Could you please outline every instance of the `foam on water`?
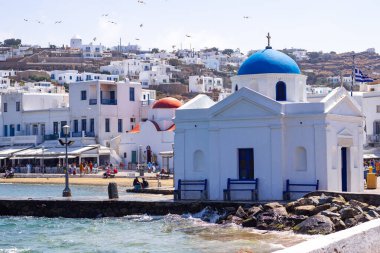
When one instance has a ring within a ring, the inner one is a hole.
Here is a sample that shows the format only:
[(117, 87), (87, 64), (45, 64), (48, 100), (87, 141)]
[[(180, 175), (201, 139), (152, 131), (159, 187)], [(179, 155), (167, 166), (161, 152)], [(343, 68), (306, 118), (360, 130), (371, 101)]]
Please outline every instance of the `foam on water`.
[(247, 252), (264, 253), (280, 249), (290, 242), (303, 241), (297, 235), (274, 233), (258, 233), (251, 229), (244, 229), (235, 225), (219, 225), (205, 222), (198, 218), (190, 217), (185, 218), (179, 215), (170, 214), (165, 216), (133, 215), (119, 218), (83, 219), (48, 218), (22, 217), (0, 217), (0, 252), (75, 252), (166, 252), (170, 253), (211, 252), (215, 253), (236, 252), (243, 249)]

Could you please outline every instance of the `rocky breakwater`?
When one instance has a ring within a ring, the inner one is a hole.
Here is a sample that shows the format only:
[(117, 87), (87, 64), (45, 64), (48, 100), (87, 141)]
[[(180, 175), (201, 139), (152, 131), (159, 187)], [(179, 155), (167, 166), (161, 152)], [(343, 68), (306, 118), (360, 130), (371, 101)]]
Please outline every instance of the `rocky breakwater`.
[(262, 230), (293, 231), (297, 233), (308, 234), (327, 234), (346, 229), (370, 220), (375, 219), (380, 217), (380, 205), (378, 207), (352, 199), (347, 201), (340, 195), (336, 197), (323, 195), (302, 198), (284, 205), (277, 202), (273, 202), (262, 205), (248, 207), (226, 208), (222, 211), (217, 222), (222, 224), (233, 223), (247, 227), (252, 227)]

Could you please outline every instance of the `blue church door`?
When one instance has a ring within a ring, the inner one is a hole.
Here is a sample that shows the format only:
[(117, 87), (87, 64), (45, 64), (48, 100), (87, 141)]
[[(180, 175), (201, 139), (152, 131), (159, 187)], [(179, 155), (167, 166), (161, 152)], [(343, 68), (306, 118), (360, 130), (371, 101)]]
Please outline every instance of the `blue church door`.
[(276, 101), (285, 101), (287, 100), (286, 95), (286, 84), (284, 82), (280, 81), (278, 83), (277, 81), (276, 88)]
[(342, 191), (345, 192), (347, 191), (347, 149), (346, 147), (342, 147), (341, 150), (341, 155), (342, 173), (341, 172), (342, 180)]
[(243, 149), (238, 149), (239, 169), (239, 179), (254, 179), (254, 157), (253, 148), (245, 148)]

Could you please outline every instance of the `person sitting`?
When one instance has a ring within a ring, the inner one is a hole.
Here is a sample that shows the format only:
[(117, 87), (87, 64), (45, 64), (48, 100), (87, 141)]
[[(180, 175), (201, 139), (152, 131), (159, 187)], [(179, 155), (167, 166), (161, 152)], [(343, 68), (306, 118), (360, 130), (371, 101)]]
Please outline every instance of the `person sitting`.
[(103, 178), (106, 178), (111, 177), (111, 172), (110, 168), (107, 168), (106, 172), (104, 173), (103, 174)]
[(144, 189), (149, 187), (149, 183), (144, 179), (146, 178), (142, 178), (142, 184), (141, 182), (142, 186), (143, 190)]
[(136, 177), (133, 182), (134, 191), (135, 190), (140, 190), (142, 185), (141, 184), (141, 183), (138, 178), (139, 177)]

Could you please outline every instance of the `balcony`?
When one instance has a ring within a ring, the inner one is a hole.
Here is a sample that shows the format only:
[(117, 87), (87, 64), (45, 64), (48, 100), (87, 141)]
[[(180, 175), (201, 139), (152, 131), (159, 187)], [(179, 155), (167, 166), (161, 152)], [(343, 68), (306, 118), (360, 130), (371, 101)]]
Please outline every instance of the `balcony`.
[(380, 134), (376, 134), (372, 135), (367, 135), (367, 143), (370, 144), (380, 144)]
[(97, 103), (97, 99), (89, 99), (89, 105), (96, 105)]
[(72, 137), (82, 137), (82, 132), (72, 132)]
[(44, 139), (45, 141), (52, 140), (58, 140), (59, 136), (58, 134), (52, 134), (48, 135), (44, 135)]
[(95, 132), (87, 132), (86, 130), (85, 135), (85, 137), (95, 137)]
[(117, 105), (117, 99), (101, 99), (101, 104), (104, 105)]

